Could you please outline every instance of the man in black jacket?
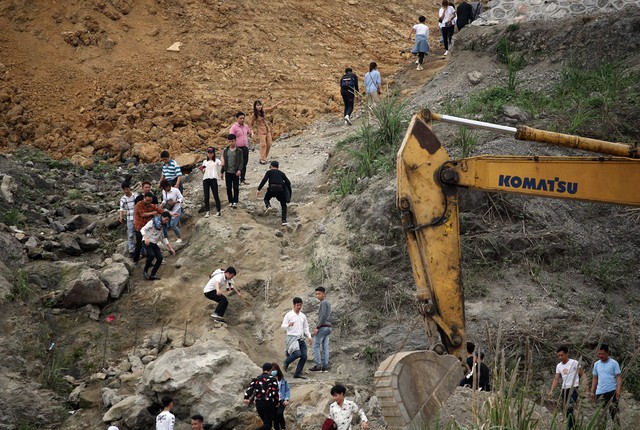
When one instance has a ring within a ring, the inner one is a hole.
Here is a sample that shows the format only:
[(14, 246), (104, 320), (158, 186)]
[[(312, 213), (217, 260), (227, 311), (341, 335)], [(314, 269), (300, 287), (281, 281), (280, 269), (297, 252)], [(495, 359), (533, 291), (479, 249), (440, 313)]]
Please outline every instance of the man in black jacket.
[(279, 162), (274, 160), (270, 164), (270, 168), (265, 174), (257, 189), (256, 195), (258, 196), (263, 186), (268, 182), (268, 188), (264, 200), (266, 207), (265, 215), (271, 209), (270, 202), (271, 198), (275, 197), (280, 202), (282, 210), (281, 220), (283, 226), (288, 225), (287, 218), (287, 202), (290, 201), (291, 191), (291, 183), (285, 174), (279, 170)]
[(356, 76), (351, 68), (347, 67), (340, 81), (341, 94), (344, 102), (344, 120), (346, 125), (351, 125), (351, 116), (353, 111), (356, 92), (357, 94), (359, 90), (357, 74)]
[(472, 7), (466, 0), (462, 0), (462, 2), (458, 5), (457, 12), (456, 17), (457, 15), (457, 23), (458, 31), (462, 30), (465, 26), (473, 21), (473, 11)]

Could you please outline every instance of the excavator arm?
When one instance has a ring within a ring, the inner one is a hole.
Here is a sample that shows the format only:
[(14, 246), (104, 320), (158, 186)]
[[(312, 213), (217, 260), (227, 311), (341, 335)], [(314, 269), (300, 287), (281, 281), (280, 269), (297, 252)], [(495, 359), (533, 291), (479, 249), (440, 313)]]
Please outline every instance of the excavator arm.
[[(424, 111), (413, 117), (397, 156), (397, 204), (406, 238), (419, 302), (431, 351), (403, 352), (388, 357), (378, 368), (375, 385), (388, 429), (406, 429), (423, 428), (458, 384), (463, 375), (460, 364), (466, 353), (463, 287), (460, 275), (460, 244), (458, 198), (458, 187), (473, 188), (486, 191), (522, 194), (526, 195), (640, 206), (640, 159), (634, 146), (548, 132), (525, 127), (513, 128), (450, 117)], [(507, 156), (484, 156), (468, 158), (457, 161), (451, 160), (431, 128), (431, 119), (514, 134), (516, 138), (540, 141), (600, 153), (596, 156), (574, 157)]]

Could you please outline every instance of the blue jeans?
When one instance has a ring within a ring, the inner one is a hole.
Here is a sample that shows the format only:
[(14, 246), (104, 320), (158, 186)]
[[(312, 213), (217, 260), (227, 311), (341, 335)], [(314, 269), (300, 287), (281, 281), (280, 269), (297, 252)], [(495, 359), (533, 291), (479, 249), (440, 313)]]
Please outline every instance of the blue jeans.
[[(332, 331), (332, 327), (322, 327), (318, 329), (318, 333), (316, 334), (313, 348), (314, 354), (315, 364), (317, 367), (328, 368), (329, 364), (329, 344), (330, 338)], [(323, 356), (321, 356), (320, 351), (322, 345)]]
[(178, 216), (174, 217), (172, 215), (170, 222), (169, 221), (169, 226), (174, 232), (177, 238), (181, 238), (181, 232), (178, 226), (182, 214), (182, 210), (181, 208), (176, 212), (178, 212)]
[(307, 347), (305, 339), (303, 339), (298, 341), (300, 349), (295, 351), (291, 354), (286, 357), (285, 362), (285, 368), (289, 366), (292, 362), (299, 358), (300, 359), (298, 363), (295, 371), (294, 376), (299, 376), (301, 375), (307, 360)]

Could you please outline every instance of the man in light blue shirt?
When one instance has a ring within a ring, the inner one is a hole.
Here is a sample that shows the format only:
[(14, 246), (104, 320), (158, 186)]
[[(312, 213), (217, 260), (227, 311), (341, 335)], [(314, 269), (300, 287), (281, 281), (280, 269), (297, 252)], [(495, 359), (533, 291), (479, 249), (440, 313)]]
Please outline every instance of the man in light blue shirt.
[(609, 357), (609, 346), (606, 344), (601, 344), (598, 353), (599, 360), (594, 364), (593, 373), (593, 378), (591, 386), (591, 398), (601, 403), (601, 414), (600, 418), (604, 429), (604, 424), (606, 424), (606, 413), (603, 408), (608, 407), (613, 421), (619, 426), (619, 418), (617, 415), (619, 408), (618, 404), (621, 393), (621, 383), (622, 383), (620, 366), (617, 361)]

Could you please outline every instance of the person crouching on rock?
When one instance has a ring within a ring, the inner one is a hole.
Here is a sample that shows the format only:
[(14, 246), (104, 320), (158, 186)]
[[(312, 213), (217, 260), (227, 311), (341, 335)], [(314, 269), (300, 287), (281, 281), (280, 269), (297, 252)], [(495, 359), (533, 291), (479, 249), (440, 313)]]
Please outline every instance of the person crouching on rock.
[[(147, 250), (147, 256), (143, 274), (145, 279), (150, 280), (157, 280), (161, 279), (156, 274), (162, 263), (163, 257), (157, 241), (161, 240), (169, 249), (172, 254), (175, 255), (175, 251), (170, 244), (168, 240), (167, 226), (171, 219), (171, 215), (168, 211), (164, 211), (161, 215), (155, 217), (151, 220), (140, 230)], [(153, 267), (149, 275), (148, 270), (153, 264)]]
[(211, 274), (208, 282), (205, 286), (203, 290), (205, 297), (218, 303), (214, 313), (211, 314), (211, 317), (217, 320), (222, 320), (226, 311), (228, 304), (228, 299), (223, 295), (221, 291), (223, 287), (228, 291), (235, 290), (239, 297), (241, 296), (240, 292), (235, 288), (233, 280), (237, 273), (236, 269), (233, 267), (229, 267), (226, 269), (220, 269), (216, 270)]

